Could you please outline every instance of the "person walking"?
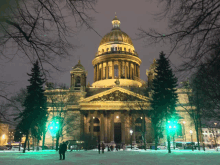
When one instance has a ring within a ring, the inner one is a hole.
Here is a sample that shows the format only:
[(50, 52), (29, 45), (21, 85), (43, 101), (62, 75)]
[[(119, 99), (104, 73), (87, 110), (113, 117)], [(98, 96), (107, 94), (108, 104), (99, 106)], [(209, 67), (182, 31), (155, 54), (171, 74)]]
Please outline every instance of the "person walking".
[(103, 142), (102, 145), (102, 153), (104, 153), (105, 146)]
[(60, 156), (60, 160), (62, 160), (62, 156), (64, 161), (65, 159), (65, 153), (67, 150), (67, 145), (64, 141), (60, 146), (59, 151)]
[(99, 142), (98, 147), (98, 149), (100, 155), (100, 150), (101, 146)]
[(61, 151), (62, 147), (62, 143), (60, 143), (59, 148), (60, 161), (61, 159), (62, 161), (62, 149)]

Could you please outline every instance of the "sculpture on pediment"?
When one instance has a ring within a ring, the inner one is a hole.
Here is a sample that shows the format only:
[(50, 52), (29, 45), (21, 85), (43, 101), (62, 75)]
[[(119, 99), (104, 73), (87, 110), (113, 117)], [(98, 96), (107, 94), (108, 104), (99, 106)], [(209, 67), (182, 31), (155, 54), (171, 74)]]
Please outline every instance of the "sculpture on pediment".
[(142, 100), (134, 96), (126, 94), (126, 93), (121, 92), (118, 90), (117, 90), (112, 93), (105, 95), (101, 97), (96, 98), (90, 101), (140, 101)]

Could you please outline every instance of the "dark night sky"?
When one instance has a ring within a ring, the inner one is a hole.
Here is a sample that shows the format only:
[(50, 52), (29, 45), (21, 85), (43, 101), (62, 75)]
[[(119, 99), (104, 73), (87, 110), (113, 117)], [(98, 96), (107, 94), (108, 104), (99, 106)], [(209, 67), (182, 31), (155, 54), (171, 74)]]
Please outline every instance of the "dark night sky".
[[(159, 58), (159, 51), (169, 52), (169, 45), (158, 45), (146, 46), (142, 40), (134, 40), (137, 38), (138, 28), (141, 27), (145, 29), (154, 28), (166, 33), (166, 27), (167, 23), (166, 20), (160, 21), (155, 21), (153, 14), (154, 14), (161, 10), (161, 6), (157, 6), (157, 3), (144, 0), (140, 0), (136, 1), (132, 0), (99, 0), (95, 8), (98, 13), (92, 12), (91, 11), (91, 15), (96, 19), (92, 25), (95, 30), (102, 36), (106, 34), (111, 31), (112, 26), (111, 22), (116, 12), (118, 17), (121, 22), (121, 30), (128, 34), (131, 38), (133, 42), (135, 48), (142, 62), (140, 69), (141, 69), (141, 79), (146, 81), (146, 69), (148, 69), (154, 58)], [(92, 61), (94, 58), (98, 48), (101, 39), (93, 30), (88, 30), (84, 27), (75, 37), (71, 38), (71, 42), (76, 43), (82, 46), (72, 53), (72, 57), (69, 59), (63, 60), (59, 63), (59, 67), (63, 68), (66, 71), (58, 72), (53, 69), (51, 75), (52, 78), (51, 81), (59, 83), (66, 83), (69, 87), (70, 81), (70, 71), (73, 66), (77, 64), (79, 57), (82, 64), (88, 72), (87, 83), (93, 84), (93, 70)], [(27, 59), (22, 59), (17, 57), (7, 63), (5, 59), (0, 62), (0, 78), (5, 81), (14, 82), (14, 85), (11, 86), (9, 90), (11, 93), (18, 91), (21, 87), (25, 88), (29, 84), (27, 80), (29, 78), (26, 73), (30, 73), (30, 70), (32, 66)], [(181, 62), (177, 54), (170, 57), (171, 62), (177, 67)]]

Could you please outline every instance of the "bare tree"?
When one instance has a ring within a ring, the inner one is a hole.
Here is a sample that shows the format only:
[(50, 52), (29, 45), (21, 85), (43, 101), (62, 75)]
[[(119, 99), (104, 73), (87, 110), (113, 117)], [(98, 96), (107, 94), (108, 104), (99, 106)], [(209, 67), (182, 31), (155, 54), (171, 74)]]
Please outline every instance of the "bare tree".
[[(68, 41), (68, 37), (69, 37), (76, 32), (77, 28), (81, 28), (85, 24), (89, 28), (95, 30), (90, 26), (90, 22), (94, 19), (88, 14), (89, 9), (95, 11), (93, 7), (96, 3), (96, 0), (67, 0), (63, 1), (43, 0), (33, 0), (29, 1), (23, 0), (12, 0), (13, 2), (7, 4), (5, 8), (1, 11), (0, 20), (0, 48), (1, 46), (0, 57), (10, 60), (16, 55), (19, 55), (19, 57), (27, 59), (32, 63), (37, 59), (40, 63), (44, 74), (46, 70), (43, 64), (47, 64), (51, 65), (55, 69), (60, 70), (54, 62), (58, 59), (62, 59), (70, 56), (69, 49), (73, 49), (77, 47), (73, 45)], [(14, 52), (7, 53), (7, 50), (11, 49), (15, 48)], [(70, 19), (74, 21), (74, 23), (72, 26), (68, 23)]]
[(180, 70), (192, 69), (198, 66), (199, 62), (203, 61), (206, 56), (209, 55), (209, 52), (216, 48), (215, 43), (219, 41), (220, 21), (220, 0), (194, 0), (196, 1), (188, 0), (159, 0), (162, 7), (161, 12), (156, 14), (157, 20), (168, 19), (168, 32), (160, 32), (156, 29), (152, 29), (146, 30), (141, 28), (137, 29), (139, 30), (138, 36), (141, 38), (144, 38), (146, 42), (153, 43), (160, 43), (162, 42), (171, 44), (170, 55), (175, 51), (185, 60)]
[[(199, 95), (199, 90), (193, 91), (190, 85), (189, 81), (185, 81), (181, 84), (183, 84), (183, 89), (186, 95), (186, 96), (182, 102), (184, 103), (181, 103), (179, 99), (178, 103), (189, 115), (192, 121), (191, 125), (193, 123), (196, 131), (197, 140), (198, 144), (198, 150), (200, 150), (201, 130), (201, 116), (204, 115), (205, 112), (201, 105), (203, 101), (201, 97), (202, 96), (198, 97)], [(191, 108), (187, 108), (186, 106), (187, 105)]]
[(2, 118), (1, 122), (4, 122), (9, 124), (13, 126), (16, 126), (18, 122), (19, 121), (14, 121), (13, 119), (17, 117), (24, 109), (23, 105), (25, 98), (27, 94), (27, 90), (23, 88), (22, 88), (12, 96), (5, 101), (2, 101), (0, 105), (0, 118)]
[(49, 104), (48, 105), (50, 108), (49, 112), (53, 119), (58, 117), (59, 118), (60, 126), (60, 130), (56, 135), (56, 150), (58, 150), (58, 146), (59, 140), (61, 137), (63, 139), (64, 136), (72, 137), (72, 139), (75, 135), (79, 127), (79, 115), (73, 111), (67, 109), (67, 106), (76, 102), (76, 98), (72, 95), (68, 95), (68, 90), (64, 89), (51, 89), (53, 90), (46, 93)]

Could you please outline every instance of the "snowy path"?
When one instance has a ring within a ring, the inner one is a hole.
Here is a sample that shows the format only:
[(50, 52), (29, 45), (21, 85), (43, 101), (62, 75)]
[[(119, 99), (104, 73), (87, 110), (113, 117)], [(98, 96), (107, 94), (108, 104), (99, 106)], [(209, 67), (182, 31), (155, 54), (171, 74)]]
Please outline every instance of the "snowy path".
[(160, 151), (129, 151), (107, 152), (99, 155), (97, 151), (75, 151), (66, 153), (66, 160), (59, 160), (59, 155), (56, 151), (32, 152), (28, 152), (24, 154), (17, 152), (0, 152), (0, 165), (67, 165), (71, 164), (78, 165), (134, 165), (192, 165), (220, 165), (220, 152), (212, 151), (193, 151), (195, 152), (189, 151), (173, 151), (170, 155), (164, 149)]

